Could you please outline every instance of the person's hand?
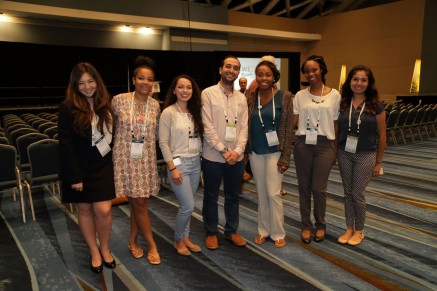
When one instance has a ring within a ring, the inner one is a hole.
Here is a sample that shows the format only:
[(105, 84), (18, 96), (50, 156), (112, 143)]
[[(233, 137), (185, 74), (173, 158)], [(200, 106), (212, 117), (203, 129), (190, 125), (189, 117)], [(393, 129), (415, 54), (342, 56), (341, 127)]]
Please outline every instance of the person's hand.
[(280, 165), (278, 165), (278, 166), (278, 170), (282, 175), (286, 170), (287, 172), (288, 166)]
[(83, 190), (83, 184), (81, 181), (80, 183), (72, 184), (71, 187), (72, 189), (77, 191), (82, 192)]
[(181, 173), (177, 168), (169, 173), (171, 173), (171, 178), (174, 183), (178, 185), (181, 185), (182, 183), (183, 178)]
[(382, 164), (380, 163), (376, 163), (374, 167), (373, 174), (374, 177), (378, 177), (382, 175), (381, 174)]
[(238, 162), (239, 154), (235, 151), (227, 151), (227, 152), (223, 154), (223, 156), (228, 164), (230, 165), (234, 165)]

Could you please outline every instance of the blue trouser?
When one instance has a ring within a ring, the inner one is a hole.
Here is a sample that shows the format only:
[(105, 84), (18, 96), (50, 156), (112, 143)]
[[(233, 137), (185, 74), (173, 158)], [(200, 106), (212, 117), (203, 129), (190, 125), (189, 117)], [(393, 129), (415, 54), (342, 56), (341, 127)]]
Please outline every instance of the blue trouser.
[(236, 233), (239, 223), (239, 192), (245, 165), (244, 166), (244, 161), (239, 161), (234, 165), (230, 165), (226, 163), (214, 162), (204, 159), (202, 159), (202, 168), (204, 180), (204, 191), (203, 208), (202, 212), (203, 216), (205, 230), (207, 235), (212, 235), (218, 233), (218, 197), (221, 183), (223, 179), (223, 186), (225, 200), (224, 209), (226, 222), (225, 227), (225, 234), (231, 234)]
[(181, 157), (181, 165), (176, 166), (182, 175), (182, 185), (177, 185), (172, 181), (170, 171), (168, 170), (169, 182), (179, 202), (179, 210), (176, 217), (175, 236), (175, 240), (180, 241), (185, 237), (188, 237), (190, 228), (190, 222), (192, 213), (194, 210), (194, 197), (198, 188), (200, 177), (200, 156), (195, 156), (193, 157)]

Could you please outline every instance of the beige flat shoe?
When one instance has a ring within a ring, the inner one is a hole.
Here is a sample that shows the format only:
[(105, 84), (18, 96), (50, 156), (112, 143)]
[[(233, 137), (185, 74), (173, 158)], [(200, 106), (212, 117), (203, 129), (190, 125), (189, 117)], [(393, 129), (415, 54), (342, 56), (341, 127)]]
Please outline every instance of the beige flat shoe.
[(159, 254), (156, 254), (156, 255), (148, 253), (147, 258), (148, 262), (153, 265), (158, 265), (162, 262), (161, 261)]

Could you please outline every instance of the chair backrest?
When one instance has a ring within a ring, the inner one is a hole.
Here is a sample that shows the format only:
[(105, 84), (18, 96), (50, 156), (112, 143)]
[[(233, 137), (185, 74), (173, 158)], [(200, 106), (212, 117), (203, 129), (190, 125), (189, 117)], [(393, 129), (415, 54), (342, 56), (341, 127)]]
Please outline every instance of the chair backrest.
[(425, 112), (422, 120), (421, 123), (424, 124), (428, 123), (430, 119), (432, 111), (432, 108), (427, 107), (425, 110)]
[(50, 137), (48, 138), (53, 138), (55, 134), (59, 133), (58, 132), (58, 128), (56, 124), (55, 126), (48, 128), (44, 130), (44, 134), (48, 135)]
[(415, 119), (417, 114), (417, 110), (413, 108), (409, 110), (406, 122), (405, 121), (404, 126), (411, 126), (413, 123)]
[(413, 123), (413, 125), (416, 125), (421, 123), (423, 119), (425, 113), (425, 109), (421, 108), (417, 110), (416, 118), (415, 119)]
[(0, 144), (6, 145), (10, 145), (10, 144), (9, 140), (5, 137), (4, 136), (0, 136)]
[(430, 115), (429, 122), (427, 123), (435, 123), (437, 120), (437, 106), (436, 106), (432, 108), (432, 111)]
[(15, 130), (14, 131), (10, 133), (10, 140), (12, 146), (17, 147), (16, 140), (21, 136), (30, 133), (38, 133), (38, 131), (34, 129), (29, 127), (30, 128), (23, 128)]
[(394, 128), (394, 126), (397, 124), (399, 115), (399, 111), (395, 110), (393, 110), (389, 113), (389, 117), (388, 117), (386, 126), (388, 130), (389, 129)]
[(36, 117), (36, 115), (32, 113), (24, 113), (19, 116), (23, 119), (23, 120), (27, 122), (27, 120), (32, 119), (30, 118)]
[(26, 123), (30, 125), (31, 126), (33, 122), (37, 120), (41, 120), (41, 119), (40, 117), (35, 115), (36, 116), (32, 116), (26, 119)]
[(19, 161), (20, 163), (20, 168), (25, 168), (30, 166), (29, 161), (28, 154), (27, 150), (30, 145), (36, 142), (42, 140), (50, 138), (47, 135), (39, 133), (29, 133), (19, 137), (16, 142), (17, 143), (17, 147), (18, 153), (20, 157)]
[(26, 124), (25, 121), (18, 117), (17, 118), (13, 117), (15, 118), (11, 118), (4, 120), (3, 125), (4, 123), (5, 128), (18, 124), (24, 124), (22, 123)]
[(44, 132), (46, 129), (57, 125), (56, 123), (50, 121), (46, 121), (48, 122), (43, 123), (38, 126), (38, 131), (42, 133), (44, 133)]
[(405, 123), (407, 119), (409, 110), (405, 108), (400, 111), (398, 120), (397, 125), (398, 126), (402, 127)]
[(43, 124), (44, 123), (48, 122), (47, 120), (40, 118), (38, 119), (37, 119), (34, 121), (32, 121), (32, 124), (31, 124), (33, 128), (38, 129), (39, 125)]
[(16, 166), (17, 154), (16, 150), (13, 146), (0, 144), (0, 158), (1, 162), (0, 173), (0, 189), (5, 189), (9, 188), (15, 184), (16, 186), (16, 172), (15, 170)]
[(57, 115), (53, 115), (53, 116), (46, 118), (49, 120), (53, 122), (57, 122), (58, 118), (58, 116)]
[(37, 182), (49, 182), (58, 180), (59, 166), (59, 141), (51, 139), (46, 139), (35, 142), (27, 147), (28, 155), (30, 163), (30, 168), (32, 183)]
[(15, 124), (11, 126), (9, 126), (5, 128), (6, 130), (6, 137), (10, 138), (10, 134), (14, 131), (18, 129), (27, 128), (31, 128), (30, 126), (25, 123), (17, 123), (19, 124)]

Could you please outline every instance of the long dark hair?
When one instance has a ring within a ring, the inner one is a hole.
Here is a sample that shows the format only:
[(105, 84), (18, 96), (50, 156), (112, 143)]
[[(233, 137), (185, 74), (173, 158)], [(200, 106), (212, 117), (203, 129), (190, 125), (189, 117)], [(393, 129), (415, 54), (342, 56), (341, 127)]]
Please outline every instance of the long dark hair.
[(201, 138), (203, 138), (204, 129), (201, 114), (201, 109), (202, 105), (201, 98), (201, 91), (198, 85), (194, 79), (190, 76), (182, 74), (178, 76), (173, 80), (171, 85), (167, 92), (164, 103), (164, 109), (172, 105), (177, 102), (177, 97), (174, 91), (179, 80), (183, 78), (187, 79), (191, 82), (192, 86), (192, 96), (187, 104), (187, 108), (193, 118), (194, 122), (195, 129), (194, 130), (198, 133)]
[(353, 67), (348, 74), (347, 78), (343, 84), (342, 88), (340, 108), (340, 112), (343, 112), (348, 109), (351, 103), (353, 97), (353, 93), (351, 87), (351, 81), (354, 75), (359, 71), (363, 71), (366, 73), (368, 80), (368, 84), (367, 88), (365, 92), (365, 100), (366, 112), (369, 112), (375, 115), (378, 103), (380, 99), (378, 92), (375, 86), (375, 79), (373, 73), (369, 67), (362, 65), (358, 65)]
[[(71, 72), (69, 83), (66, 94), (66, 102), (72, 105), (73, 123), (73, 130), (81, 136), (86, 136), (86, 131), (91, 125), (94, 113), (98, 116), (99, 120), (98, 121), (97, 127), (100, 132), (103, 132), (103, 124), (105, 123), (108, 129), (111, 130), (114, 117), (111, 106), (110, 96), (100, 75), (93, 65), (85, 62), (81, 62), (74, 66)], [(88, 73), (92, 77), (96, 84), (96, 91), (94, 97), (93, 107), (92, 109), (85, 96), (80, 93), (78, 88), (81, 77), (84, 73)]]
[(319, 64), (321, 71), (321, 76), (323, 84), (327, 83), (326, 82), (326, 77), (325, 77), (328, 72), (328, 69), (323, 57), (321, 56), (316, 55), (312, 55), (305, 60), (301, 66), (301, 70), (302, 74), (305, 74), (304, 69), (305, 64), (309, 61), (313, 61)]

